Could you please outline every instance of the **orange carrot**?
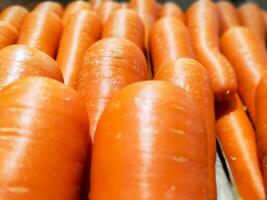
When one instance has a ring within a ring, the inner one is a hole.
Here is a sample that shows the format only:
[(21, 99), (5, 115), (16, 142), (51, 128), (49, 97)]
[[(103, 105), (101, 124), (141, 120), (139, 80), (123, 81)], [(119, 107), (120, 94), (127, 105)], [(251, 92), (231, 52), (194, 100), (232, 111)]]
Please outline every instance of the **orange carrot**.
[(150, 44), (150, 48), (153, 62), (154, 72), (155, 72), (165, 63), (171, 60), (175, 60), (178, 58), (193, 58), (194, 56), (191, 40), (190, 33), (188, 29), (183, 22), (173, 17), (164, 17), (155, 23), (152, 28), (149, 40)]
[(133, 11), (128, 9), (122, 9), (115, 11), (111, 14), (109, 18), (105, 24), (103, 32), (103, 38), (110, 37), (117, 37), (127, 39), (134, 43), (138, 46), (140, 47), (140, 49), (144, 50), (144, 26), (142, 21), (138, 15)]
[(88, 11), (93, 9), (91, 5), (87, 2), (80, 0), (72, 2), (66, 7), (66, 8), (63, 14), (62, 19), (63, 24), (65, 25), (69, 19), (70, 18), (71, 18), (73, 14), (82, 10), (86, 10)]
[(62, 83), (51, 79), (40, 77), (28, 77), (17, 81), (3, 89), (0, 94), (0, 190), (0, 199), (5, 200), (16, 200), (20, 199), (35, 200), (45, 200), (60, 199), (69, 200), (80, 199), (80, 187), (83, 174), (83, 170), (87, 155), (88, 147), (88, 120), (85, 108), (81, 101), (77, 92), (70, 88), (65, 87)]
[(221, 39), (221, 48), (224, 54), (229, 60), (232, 64), (236, 72), (237, 77), (238, 81), (238, 91), (241, 97), (244, 101), (247, 107), (252, 118), (254, 118), (254, 110), (255, 104), (254, 100), (255, 90), (258, 83), (260, 79), (263, 74), (267, 69), (267, 56), (265, 48), (261, 41), (257, 39), (249, 29), (245, 28), (238, 27), (231, 29), (224, 34)]
[(61, 35), (62, 27), (62, 23), (59, 17), (55, 14), (51, 12), (39, 11), (35, 11), (27, 15), (22, 26), (21, 31), (18, 42), (20, 44), (24, 44), (41, 50), (49, 55), (54, 58), (56, 55), (57, 48)]
[(0, 16), (0, 20), (4, 21), (10, 24), (19, 32), (24, 19), (28, 13), (28, 10), (25, 8), (21, 6), (15, 5), (7, 7), (1, 12)]
[(205, 129), (198, 107), (189, 95), (185, 91), (178, 87), (165, 81), (147, 81), (145, 82), (136, 83), (126, 87), (114, 95), (112, 99), (108, 104), (98, 124), (93, 151), (91, 177), (91, 193), (89, 197), (92, 200), (108, 200), (112, 199), (121, 200), (131, 200), (144, 199), (148, 200), (179, 199), (195, 199), (202, 200), (207, 199), (207, 159)]
[(214, 109), (214, 100), (211, 82), (207, 71), (201, 64), (196, 61), (192, 59), (186, 58), (178, 59), (174, 61), (171, 61), (165, 64), (159, 69), (155, 75), (154, 79), (159, 80), (169, 81), (182, 88), (187, 91), (190, 96), (194, 99), (198, 106), (201, 112), (205, 124), (207, 135), (206, 133), (207, 143), (208, 170), (209, 192), (209, 199), (216, 199), (216, 189), (215, 168), (216, 146), (215, 122)]
[(134, 82), (146, 79), (147, 73), (147, 69), (145, 57), (141, 49), (131, 42), (127, 40), (119, 38), (107, 38), (99, 41), (92, 45), (85, 54), (83, 63), (79, 71), (77, 89), (83, 97), (86, 104), (90, 122), (90, 132), (92, 139), (94, 138), (96, 126), (101, 115), (107, 103), (114, 93), (115, 93), (122, 88), (127, 85)]
[(241, 20), (238, 11), (234, 6), (233, 4), (228, 1), (221, 1), (217, 3), (217, 8), (219, 16), (219, 18), (221, 29), (221, 33), (223, 33), (227, 31), (229, 29), (236, 26), (240, 26), (241, 24)]
[(107, 23), (106, 22), (109, 18), (112, 13), (113, 12), (121, 8), (119, 3), (111, 1), (106, 1), (108, 2), (103, 2), (97, 10), (98, 16), (99, 14), (101, 21), (102, 19), (103, 24)]
[(235, 73), (231, 65), (225, 57), (221, 53), (219, 49), (219, 30), (218, 15), (216, 6), (213, 2), (205, 0), (200, 0), (194, 4), (190, 7), (187, 13), (187, 18), (189, 29), (191, 32), (193, 44), (194, 51), (195, 51), (197, 60), (207, 69), (211, 78), (214, 93), (217, 100), (225, 100), (234, 94), (237, 88), (237, 84), (236, 80)]
[(185, 21), (185, 17), (183, 12), (181, 8), (175, 3), (171, 2), (167, 2), (165, 3), (164, 3), (160, 11), (159, 16), (160, 18), (169, 16), (170, 17), (174, 17), (184, 22)]
[(60, 69), (58, 67), (56, 62), (50, 57), (46, 54), (37, 49), (33, 48), (23, 45), (13, 45), (4, 48), (0, 50), (0, 89), (19, 79), (23, 77), (30, 76), (44, 76), (52, 78), (61, 81), (63, 80)]
[(63, 74), (64, 80), (65, 85), (73, 87), (76, 85), (78, 73), (81, 63), (82, 63), (84, 54), (89, 47), (97, 40), (101, 37), (101, 31), (102, 27), (101, 22), (97, 15), (94, 12), (83, 10), (72, 15), (72, 16), (67, 23), (64, 28), (64, 29), (58, 51), (57, 62)]
[(230, 167), (231, 174), (236, 187), (239, 194), (242, 199), (265, 199), (265, 194), (263, 180), (258, 159), (257, 149), (256, 145), (255, 134), (252, 126), (244, 110), (244, 108), (237, 94), (232, 99), (226, 102), (218, 102), (216, 105), (216, 110), (217, 120), (216, 124), (218, 137), (224, 154), (227, 161)]
[(18, 32), (13, 26), (8, 23), (4, 21), (0, 21), (0, 49), (6, 46), (8, 46), (16, 43), (17, 39), (18, 39)]
[(60, 3), (51, 1), (45, 1), (40, 3), (35, 7), (34, 11), (36, 11), (47, 12), (47, 11), (55, 13), (58, 17), (62, 17), (64, 11), (63, 7)]

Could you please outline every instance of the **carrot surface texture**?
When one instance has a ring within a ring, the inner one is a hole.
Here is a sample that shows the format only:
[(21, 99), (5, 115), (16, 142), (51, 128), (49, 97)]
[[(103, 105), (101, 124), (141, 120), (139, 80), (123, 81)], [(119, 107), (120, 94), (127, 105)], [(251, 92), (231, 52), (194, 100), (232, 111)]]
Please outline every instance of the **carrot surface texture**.
[(78, 72), (83, 60), (84, 54), (91, 45), (101, 37), (102, 27), (101, 21), (98, 17), (94, 12), (85, 10), (81, 10), (73, 15), (66, 24), (63, 31), (60, 44), (58, 49), (57, 62), (63, 74), (64, 80), (65, 85), (73, 87), (77, 84), (77, 80)]
[(210, 199), (216, 199), (216, 189), (215, 168), (216, 146), (215, 121), (214, 104), (214, 100), (212, 88), (210, 79), (207, 71), (201, 64), (196, 61), (192, 59), (186, 58), (182, 59), (178, 59), (165, 64), (159, 69), (155, 75), (154, 79), (159, 80), (169, 81), (187, 91), (190, 96), (194, 99), (198, 106), (200, 110), (203, 117), (206, 129), (207, 153), (208, 170), (209, 192), (208, 190)]
[(237, 83), (235, 73), (231, 65), (225, 57), (221, 54), (219, 47), (219, 27), (218, 14), (216, 6), (213, 2), (206, 0), (200, 0), (191, 6), (187, 12), (187, 21), (192, 37), (192, 41), (197, 60), (207, 69), (211, 78), (214, 93), (217, 100), (226, 100), (232, 96), (235, 92), (237, 88)]
[(3, 89), (0, 94), (0, 182), (0, 199), (5, 200), (19, 200), (23, 199), (32, 200), (46, 200), (50, 199), (65, 200), (72, 200), (80, 198), (80, 186), (83, 175), (83, 170), (87, 155), (88, 147), (88, 120), (85, 107), (82, 103), (78, 93), (72, 89), (66, 87), (61, 83), (52, 79), (40, 77), (28, 77), (17, 81)]
[(206, 130), (199, 110), (195, 102), (184, 90), (172, 84), (165, 81), (145, 81), (128, 86), (116, 93), (107, 106), (102, 115), (97, 128), (93, 151), (91, 177), (91, 189), (90, 200), (108, 200), (112, 199), (121, 200), (131, 200), (142, 199), (151, 200), (174, 199), (207, 199), (208, 193), (207, 182), (207, 167)]
[(84, 59), (80, 69), (76, 88), (81, 93), (86, 104), (90, 122), (90, 132), (92, 139), (94, 138), (96, 126), (101, 115), (106, 105), (112, 96), (119, 90), (131, 83), (147, 79), (147, 69), (145, 57), (141, 49), (131, 42), (127, 40), (119, 38), (107, 38), (96, 42), (88, 49), (84, 56)]
[(217, 120), (216, 125), (219, 142), (222, 148), (225, 158), (230, 168), (232, 178), (235, 185), (239, 194), (242, 199), (265, 199), (265, 194), (263, 180), (259, 163), (255, 135), (252, 125), (244, 109), (244, 107), (237, 93), (231, 100), (224, 102), (217, 102), (216, 107), (216, 114)]

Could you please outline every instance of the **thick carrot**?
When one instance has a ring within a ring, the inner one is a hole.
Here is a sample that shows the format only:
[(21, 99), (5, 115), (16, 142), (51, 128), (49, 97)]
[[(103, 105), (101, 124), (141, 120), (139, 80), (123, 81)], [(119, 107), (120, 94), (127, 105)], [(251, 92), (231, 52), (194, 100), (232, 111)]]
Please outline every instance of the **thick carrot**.
[(167, 62), (174, 60), (178, 58), (193, 58), (194, 56), (191, 40), (190, 33), (188, 29), (184, 23), (178, 19), (171, 17), (164, 17), (155, 23), (152, 28), (149, 40), (154, 70), (154, 72), (157, 72), (159, 68)]
[(0, 16), (0, 20), (4, 21), (10, 24), (19, 32), (22, 24), (25, 17), (28, 13), (28, 10), (25, 8), (21, 6), (17, 5), (13, 5), (13, 6), (6, 7), (1, 13)]
[(244, 108), (237, 94), (231, 100), (224, 102), (217, 102), (216, 107), (216, 112), (217, 120), (216, 125), (218, 137), (220, 143), (224, 154), (227, 161), (230, 167), (232, 178), (239, 193), (242, 199), (265, 199), (265, 194), (263, 180), (261, 172), (258, 158), (257, 149), (254, 130), (244, 110)]
[(209, 199), (216, 199), (216, 188), (215, 169), (216, 147), (215, 121), (214, 104), (214, 100), (212, 87), (210, 79), (207, 71), (201, 64), (196, 61), (192, 59), (186, 58), (178, 59), (165, 64), (159, 69), (155, 75), (154, 79), (158, 80), (162, 80), (169, 81), (182, 88), (194, 99), (198, 106), (201, 112), (203, 120), (204, 120), (207, 134), (206, 133), (207, 147), (208, 168), (209, 194)]
[(257, 143), (261, 160), (261, 165), (263, 172), (265, 187), (266, 189), (267, 187), (267, 162), (266, 158), (267, 152), (266, 146), (267, 148), (267, 136), (266, 123), (267, 115), (266, 117), (267, 111), (266, 113), (267, 103), (267, 75), (266, 73), (265, 75), (263, 75), (257, 87), (255, 97), (255, 108), (256, 112), (255, 117), (256, 115), (256, 135)]
[(258, 83), (260, 79), (263, 74), (267, 69), (267, 56), (265, 48), (261, 41), (257, 39), (249, 29), (245, 28), (238, 27), (231, 29), (224, 34), (221, 39), (221, 48), (224, 54), (232, 64), (236, 72), (237, 77), (238, 81), (238, 91), (245, 104), (247, 107), (252, 118), (254, 118), (254, 100), (255, 90)]
[(121, 9), (116, 11), (115, 11), (111, 14), (104, 27), (102, 36), (103, 38), (110, 37), (117, 37), (127, 39), (134, 43), (138, 46), (140, 47), (140, 49), (144, 50), (144, 26), (142, 21), (138, 15), (133, 11), (128, 9)]
[(60, 3), (52, 1), (46, 1), (39, 3), (34, 9), (34, 11), (42, 11), (47, 12), (47, 11), (55, 13), (58, 17), (62, 17), (64, 11), (63, 7)]
[(255, 37), (256, 35), (260, 41), (261, 40), (262, 43), (265, 44), (265, 31), (264, 22), (262, 17), (261, 10), (255, 3), (244, 3), (239, 9), (240, 16), (242, 24), (249, 28), (253, 33)]
[(80, 195), (80, 186), (83, 174), (83, 170), (87, 155), (88, 147), (88, 121), (85, 108), (81, 101), (77, 92), (70, 88), (66, 88), (62, 83), (51, 79), (39, 77), (29, 77), (24, 79), (19, 80), (2, 90), (0, 96), (0, 163), (0, 199), (7, 200), (19, 200), (23, 199), (32, 200), (39, 200), (58, 199), (70, 200), (79, 199)]
[(216, 6), (213, 2), (205, 0), (200, 0), (192, 5), (189, 9), (187, 13), (187, 18), (189, 29), (191, 32), (193, 44), (193, 47), (195, 51), (197, 60), (207, 69), (211, 78), (214, 93), (217, 100), (225, 100), (234, 94), (237, 88), (237, 84), (235, 74), (233, 69), (231, 65), (225, 57), (221, 53), (219, 49), (219, 30), (218, 15)]
[(221, 1), (217, 3), (217, 8), (219, 16), (220, 25), (221, 29), (221, 34), (222, 34), (229, 29), (236, 26), (240, 26), (241, 24), (241, 20), (238, 11), (234, 6), (233, 4), (228, 1)]
[(55, 14), (51, 12), (41, 11), (35, 11), (27, 15), (22, 26), (21, 31), (18, 42), (18, 44), (24, 44), (41, 50), (49, 55), (54, 58), (56, 54), (57, 49), (61, 35), (62, 27), (62, 23), (59, 17)]
[(97, 10), (98, 16), (99, 14), (101, 21), (102, 19), (103, 24), (107, 23), (106, 22), (109, 18), (112, 13), (117, 10), (121, 8), (121, 5), (119, 3), (112, 1), (106, 1), (108, 2), (103, 2), (99, 7)]
[(180, 8), (178, 4), (171, 2), (167, 2), (163, 4), (161, 10), (160, 8), (159, 17), (161, 18), (169, 16), (170, 17), (174, 17), (184, 22), (185, 21), (185, 17), (183, 12), (181, 8)]
[(99, 41), (92, 45), (85, 54), (83, 63), (79, 71), (77, 89), (82, 95), (86, 104), (90, 122), (90, 132), (92, 139), (94, 138), (96, 126), (101, 115), (107, 103), (114, 93), (115, 93), (122, 88), (127, 85), (134, 82), (146, 79), (147, 73), (147, 69), (145, 57), (139, 47), (127, 40), (119, 38), (107, 38)]
[(6, 46), (12, 45), (12, 44), (16, 43), (16, 42), (18, 38), (18, 31), (10, 24), (9, 23), (4, 21), (0, 21), (0, 49), (1, 49)]
[(91, 200), (108, 200), (112, 199), (121, 200), (131, 200), (144, 199), (148, 200), (179, 199), (196, 199), (201, 200), (207, 199), (207, 159), (205, 129), (198, 107), (190, 96), (182, 89), (172, 84), (165, 81), (146, 81), (128, 86), (115, 94), (102, 115), (97, 130), (93, 151), (91, 177)]
[(71, 2), (66, 8), (63, 14), (62, 19), (63, 24), (65, 25), (70, 18), (71, 18), (73, 14), (82, 10), (86, 10), (88, 11), (93, 9), (91, 5), (87, 2), (80, 0), (72, 2)]
[(96, 10), (100, 7), (102, 3), (109, 1), (110, 0), (89, 0), (89, 3), (93, 6), (94, 10)]
[(50, 57), (46, 54), (37, 49), (33, 48), (23, 45), (13, 45), (4, 48), (0, 50), (0, 89), (19, 79), (23, 77), (30, 76), (44, 76), (52, 78), (60, 81), (64, 80), (62, 78), (61, 72), (55, 61)]
[(64, 80), (65, 85), (73, 87), (76, 85), (79, 68), (82, 63), (84, 54), (89, 47), (97, 40), (101, 37), (102, 27), (101, 21), (95, 13), (90, 11), (82, 10), (72, 15), (72, 16), (67, 23), (64, 28), (64, 29), (58, 51), (57, 62), (63, 74)]

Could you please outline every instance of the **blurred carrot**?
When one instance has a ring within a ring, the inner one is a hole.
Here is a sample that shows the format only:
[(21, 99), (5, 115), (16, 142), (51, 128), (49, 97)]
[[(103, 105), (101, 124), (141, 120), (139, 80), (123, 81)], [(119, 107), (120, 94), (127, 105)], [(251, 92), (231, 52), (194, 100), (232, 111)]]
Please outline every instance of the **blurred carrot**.
[(217, 4), (217, 8), (219, 16), (220, 25), (221, 29), (221, 34), (225, 32), (229, 29), (236, 26), (241, 26), (241, 20), (238, 11), (234, 6), (233, 4), (228, 1), (219, 1)]
[(169, 16), (170, 17), (174, 17), (184, 22), (185, 22), (185, 17), (183, 12), (181, 8), (176, 3), (170, 2), (165, 2), (162, 6), (161, 10), (160, 8), (159, 17), (161, 18)]
[(0, 16), (0, 20), (4, 21), (10, 24), (19, 32), (22, 25), (24, 19), (28, 13), (28, 10), (25, 8), (21, 6), (15, 5), (7, 7), (1, 12)]
[(208, 194), (207, 181), (207, 163), (206, 140), (205, 136), (206, 132), (198, 107), (190, 96), (182, 89), (172, 84), (165, 81), (145, 81), (128, 86), (116, 93), (108, 104), (101, 117), (98, 125), (93, 150), (91, 177), (91, 193), (89, 197), (92, 200), (108, 200), (112, 199), (121, 200), (135, 200), (144, 199), (148, 200), (179, 199), (195, 199), (202, 200), (207, 199)]
[(97, 15), (93, 12), (85, 10), (82, 10), (72, 15), (72, 16), (65, 25), (58, 51), (57, 62), (63, 74), (64, 80), (65, 85), (73, 87), (77, 84), (77, 79), (79, 68), (82, 63), (84, 54), (89, 47), (97, 40), (101, 37), (102, 26), (100, 20)]
[(235, 92), (237, 88), (237, 83), (235, 73), (231, 65), (225, 57), (221, 54), (219, 47), (219, 26), (218, 15), (216, 6), (213, 2), (205, 0), (200, 0), (191, 6), (187, 12), (187, 20), (189, 28), (191, 32), (193, 44), (194, 51), (195, 51), (197, 60), (207, 69), (211, 78), (213, 89), (216, 99), (220, 101), (229, 99)]
[(255, 90), (262, 75), (267, 69), (267, 56), (265, 47), (260, 40), (258, 40), (248, 28), (235, 27), (231, 29), (224, 34), (221, 39), (221, 48), (224, 54), (232, 64), (235, 70), (237, 76), (238, 82), (238, 91), (245, 104), (247, 107), (252, 119), (254, 119), (254, 110), (255, 104), (254, 100)]
[(62, 17), (64, 11), (63, 7), (60, 3), (52, 1), (46, 1), (39, 3), (34, 9), (34, 11), (40, 11), (45, 12), (49, 11), (54, 13), (60, 17)]
[(115, 11), (111, 14), (109, 18), (105, 24), (102, 37), (104, 38), (109, 37), (117, 37), (127, 39), (132, 42), (139, 46), (141, 50), (144, 50), (144, 26), (142, 21), (138, 15), (133, 11), (129, 9), (121, 9), (116, 11)]
[(2, 48), (10, 45), (15, 44), (18, 38), (18, 32), (12, 25), (7, 22), (3, 21), (0, 21), (0, 49)]
[(102, 21), (102, 22), (104, 25), (109, 18), (112, 13), (117, 10), (121, 8), (119, 3), (111, 1), (106, 1), (101, 4), (97, 10), (97, 12), (99, 16)]
[(59, 17), (55, 14), (51, 12), (39, 11), (35, 11), (27, 15), (22, 26), (21, 31), (18, 42), (18, 44), (24, 44), (41, 50), (49, 55), (54, 58), (56, 54), (57, 49), (61, 35), (62, 28), (62, 23)]
[(189, 30), (182, 21), (173, 17), (164, 17), (159, 20), (153, 25), (150, 36), (150, 48), (153, 62), (154, 72), (157, 72), (161, 66), (165, 63), (178, 58), (194, 58), (194, 53), (192, 48), (192, 44)]

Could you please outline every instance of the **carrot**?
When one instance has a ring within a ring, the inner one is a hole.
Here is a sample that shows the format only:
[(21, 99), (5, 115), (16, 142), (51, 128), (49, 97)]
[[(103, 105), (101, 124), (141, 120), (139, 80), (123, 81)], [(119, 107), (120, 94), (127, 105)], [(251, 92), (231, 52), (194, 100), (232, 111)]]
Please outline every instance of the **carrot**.
[(37, 49), (33, 48), (23, 45), (13, 45), (4, 48), (0, 50), (0, 89), (19, 79), (23, 77), (30, 76), (44, 76), (52, 78), (57, 80), (62, 81), (62, 76), (59, 68), (58, 67), (56, 62), (50, 57)]
[(49, 11), (55, 13), (58, 17), (62, 17), (64, 11), (63, 7), (60, 3), (51, 1), (46, 1), (39, 3), (34, 9), (34, 11), (40, 11), (45, 12)]
[(237, 77), (238, 81), (238, 91), (241, 97), (244, 101), (253, 120), (254, 117), (254, 110), (255, 104), (254, 100), (255, 90), (258, 83), (261, 77), (267, 68), (267, 57), (265, 48), (261, 41), (257, 39), (249, 29), (245, 28), (238, 27), (231, 29), (224, 34), (221, 39), (221, 48), (224, 54), (232, 64), (236, 72)]
[(90, 133), (93, 141), (95, 130), (100, 116), (109, 100), (113, 95), (115, 93), (122, 88), (127, 85), (134, 82), (146, 79), (147, 71), (146, 61), (143, 52), (138, 47), (128, 40), (117, 38), (107, 38), (99, 41), (92, 45), (85, 54), (83, 63), (79, 71), (76, 89), (80, 92), (83, 97), (86, 104), (90, 122)]
[(18, 44), (24, 44), (41, 50), (49, 55), (54, 58), (56, 56), (56, 52), (57, 48), (61, 35), (62, 27), (62, 23), (58, 16), (51, 12), (37, 11), (35, 11), (27, 15), (22, 26), (21, 31), (18, 42)]
[(70, 88), (64, 87), (62, 83), (56, 81), (51, 79), (39, 77), (30, 77), (19, 80), (2, 90), (0, 96), (0, 166), (0, 198), (7, 200), (17, 200), (21, 199), (34, 200), (61, 199), (68, 200), (79, 199), (80, 186), (83, 173), (83, 166), (86, 160), (88, 145), (88, 121), (85, 108), (81, 101), (77, 92)]
[(93, 6), (94, 10), (97, 10), (101, 5), (102, 4), (105, 2), (110, 1), (108, 0), (89, 0), (89, 3)]
[(106, 22), (109, 18), (112, 13), (113, 12), (121, 8), (119, 3), (111, 1), (106, 1), (108, 2), (103, 2), (97, 10), (97, 12), (99, 16), (103, 23), (104, 25)]
[(225, 57), (221, 53), (219, 49), (219, 30), (218, 15), (216, 5), (210, 1), (204, 0), (200, 0), (194, 4), (190, 7), (187, 13), (187, 18), (189, 29), (191, 32), (193, 44), (193, 48), (196, 54), (197, 59), (208, 71), (211, 78), (214, 93), (217, 100), (225, 100), (232, 96), (236, 90), (237, 86), (235, 74), (233, 69), (231, 65)]
[(174, 17), (184, 22), (185, 22), (185, 17), (183, 12), (181, 8), (175, 3), (171, 2), (167, 2), (165, 3), (164, 3), (160, 11), (159, 16), (161, 18), (169, 16), (170, 17)]
[(216, 147), (215, 125), (214, 100), (212, 88), (209, 76), (207, 71), (201, 64), (196, 61), (192, 59), (187, 58), (177, 59), (178, 60), (171, 61), (165, 64), (159, 69), (155, 75), (154, 79), (159, 80), (169, 81), (187, 91), (190, 96), (194, 99), (198, 106), (200, 110), (205, 124), (206, 130), (207, 147), (208, 167), (209, 194), (209, 199), (216, 199), (216, 188), (215, 169)]
[(121, 9), (116, 11), (115, 11), (111, 14), (104, 27), (102, 36), (103, 38), (110, 37), (117, 37), (127, 39), (134, 43), (138, 46), (140, 47), (140, 49), (144, 50), (144, 26), (142, 21), (138, 15), (133, 11), (128, 9)]
[(226, 159), (230, 167), (232, 176), (237, 189), (242, 199), (265, 199), (265, 194), (263, 180), (258, 159), (257, 149), (254, 130), (244, 110), (244, 108), (237, 94), (231, 100), (224, 102), (218, 102), (216, 105), (216, 112), (217, 120), (216, 125), (218, 137), (223, 151)]
[(265, 32), (264, 23), (261, 12), (260, 8), (254, 3), (244, 3), (239, 9), (239, 11), (241, 19), (242, 24), (246, 26), (248, 28), (253, 32), (254, 36), (257, 36), (259, 40), (261, 40), (262, 43), (265, 44)]
[(122, 2), (121, 1), (120, 6), (122, 9), (127, 9), (128, 7), (128, 2)]
[(6, 46), (12, 45), (12, 44), (16, 43), (16, 42), (18, 38), (18, 33), (16, 29), (11, 25), (8, 23), (4, 21), (0, 21), (0, 49), (1, 49)]
[(80, 0), (72, 2), (71, 2), (66, 8), (63, 14), (62, 19), (63, 24), (65, 25), (70, 18), (77, 12), (81, 11), (82, 10), (88, 10), (86, 11), (92, 10), (92, 6), (87, 2)]
[(267, 142), (266, 135), (266, 108), (267, 92), (266, 94), (267, 88), (267, 74), (263, 75), (256, 89), (255, 101), (256, 117), (256, 124), (255, 122), (256, 128), (256, 138), (260, 156), (261, 160), (261, 165), (263, 172), (264, 180), (265, 184), (265, 188), (267, 188), (267, 184), (266, 155), (266, 151), (267, 153), (266, 146)]
[(221, 1), (217, 3), (217, 11), (218, 9), (219, 18), (221, 29), (221, 34), (225, 32), (229, 29), (236, 26), (240, 26), (241, 24), (241, 20), (238, 11), (234, 6), (233, 4), (228, 1)]
[(1, 12), (0, 16), (0, 20), (4, 21), (12, 25), (18, 31), (20, 31), (21, 26), (25, 17), (28, 13), (28, 10), (25, 8), (21, 6), (15, 5), (7, 7)]
[(207, 166), (205, 128), (198, 107), (186, 92), (180, 88), (174, 85), (164, 81), (146, 81), (128, 86), (117, 93), (114, 96), (107, 106), (99, 122), (97, 129), (95, 141), (93, 148), (91, 179), (91, 190), (90, 199), (95, 200), (99, 199), (104, 200), (114, 199), (119, 200), (125, 199), (130, 200), (144, 199), (149, 200), (178, 199), (207, 199)]
[(188, 58), (193, 58), (194, 54), (191, 41), (190, 33), (188, 29), (183, 22), (173, 17), (164, 17), (155, 23), (152, 28), (149, 40), (154, 70), (156, 73), (160, 67), (167, 62), (181, 58), (187, 57)]
[(60, 44), (57, 58), (57, 62), (63, 74), (64, 80), (65, 85), (73, 87), (76, 85), (79, 68), (82, 62), (84, 54), (89, 47), (97, 40), (100, 38), (101, 34), (102, 25), (100, 20), (95, 13), (90, 11), (82, 10), (72, 15), (72, 16), (67, 23), (64, 28)]

